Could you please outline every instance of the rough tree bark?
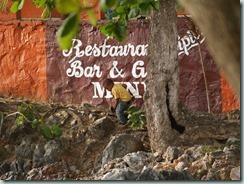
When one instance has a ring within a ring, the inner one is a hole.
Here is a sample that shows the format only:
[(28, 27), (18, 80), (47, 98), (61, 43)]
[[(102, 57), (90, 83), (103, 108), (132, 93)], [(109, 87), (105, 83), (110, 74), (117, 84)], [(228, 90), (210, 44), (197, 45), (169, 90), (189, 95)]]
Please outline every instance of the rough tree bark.
[(189, 12), (194, 20), (206, 37), (207, 44), (216, 62), (222, 69), (227, 79), (232, 86), (238, 98), (240, 99), (240, 9), (240, 0), (213, 0), (209, 1), (205, 0), (180, 0), (180, 2)]
[(159, 0), (160, 8), (159, 12), (153, 12), (150, 28), (149, 43), (149, 52), (147, 68), (147, 81), (146, 79), (147, 90), (144, 96), (144, 102), (146, 111), (148, 134), (152, 151), (162, 153), (166, 150), (168, 146), (192, 145), (200, 143), (207, 144), (212, 143), (216, 140), (222, 141), (229, 138), (231, 136), (240, 136), (240, 127), (239, 123), (230, 123), (215, 119), (212, 115), (208, 114), (204, 115), (204, 117), (193, 115), (179, 105), (179, 81), (178, 62), (177, 39), (178, 34), (177, 29), (177, 21), (176, 0)]
[(150, 27), (149, 44), (149, 61), (147, 67), (147, 71), (148, 73), (146, 82), (147, 88), (144, 99), (146, 110), (148, 132), (150, 139), (151, 147), (152, 151), (163, 152), (171, 144), (175, 145), (176, 137), (178, 137), (180, 133), (183, 133), (185, 127), (177, 126), (177, 122), (179, 119), (178, 108), (179, 96), (178, 92), (179, 84), (177, 40), (177, 23), (176, 0), (160, 0), (160, 12), (152, 12), (152, 18)]

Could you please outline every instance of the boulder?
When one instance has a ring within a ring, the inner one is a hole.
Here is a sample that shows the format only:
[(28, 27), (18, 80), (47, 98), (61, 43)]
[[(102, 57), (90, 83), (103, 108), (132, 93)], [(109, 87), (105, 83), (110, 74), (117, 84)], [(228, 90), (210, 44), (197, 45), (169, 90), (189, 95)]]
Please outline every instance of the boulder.
[(5, 161), (0, 165), (0, 176), (10, 171), (11, 167), (10, 168), (10, 164)]
[(147, 153), (140, 151), (139, 152), (129, 153), (123, 157), (123, 159), (131, 169), (138, 170), (142, 170), (143, 167), (149, 163), (149, 159), (147, 155)]
[(238, 167), (232, 168), (230, 174), (231, 181), (232, 180), (240, 180), (240, 166)]
[(102, 180), (136, 180), (137, 176), (138, 178), (139, 173), (135, 173), (131, 171), (127, 168), (120, 169), (116, 168), (109, 172), (104, 175), (101, 179)]
[(97, 120), (89, 127), (88, 126), (88, 130), (87, 132), (88, 136), (93, 138), (94, 139), (101, 139), (107, 136), (115, 129), (115, 125), (113, 121), (109, 118), (108, 117), (104, 117), (102, 118), (101, 118)]
[(33, 154), (33, 152), (35, 148), (34, 144), (32, 144), (32, 136), (30, 135), (31, 136), (26, 136), (22, 141), (20, 145), (17, 147), (16, 152), (16, 158), (30, 158), (28, 159), (32, 158)]
[(173, 147), (169, 146), (166, 151), (164, 155), (165, 160), (169, 162), (173, 162), (173, 160), (177, 159), (179, 155), (180, 151), (177, 147)]
[(50, 164), (60, 161), (61, 157), (62, 149), (59, 145), (55, 140), (50, 140), (52, 141), (49, 141), (45, 144), (44, 149), (45, 149), (44, 160), (45, 164)]
[(116, 158), (121, 158), (125, 156), (126, 154), (143, 150), (143, 145), (140, 139), (137, 137), (130, 134), (119, 134), (115, 136), (111, 139), (111, 140), (106, 147), (103, 152), (102, 159), (102, 165), (103, 165)]
[(151, 168), (149, 168), (145, 166), (140, 174), (137, 178), (136, 180), (144, 180), (142, 181), (147, 180), (165, 180), (164, 176), (155, 170)]

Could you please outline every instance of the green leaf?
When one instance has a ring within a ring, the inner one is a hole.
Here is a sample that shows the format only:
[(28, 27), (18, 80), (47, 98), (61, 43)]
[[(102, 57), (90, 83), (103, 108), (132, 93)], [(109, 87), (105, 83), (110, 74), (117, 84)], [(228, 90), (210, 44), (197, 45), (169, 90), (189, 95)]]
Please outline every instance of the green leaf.
[(138, 8), (134, 8), (136, 9), (131, 9), (128, 15), (128, 17), (129, 19), (137, 17), (139, 15), (140, 11)]
[(42, 126), (42, 130), (44, 137), (48, 138), (49, 139), (53, 139), (53, 134), (52, 136), (51, 129), (47, 126)]
[(106, 12), (108, 10), (114, 10), (117, 6), (119, 2), (118, 0), (100, 0), (100, 9), (104, 12)]
[[(140, 4), (145, 3), (149, 3), (153, 1), (150, 0), (138, 0), (138, 1)], [(155, 2), (155, 1), (154, 0), (154, 2)]]
[(79, 16), (80, 16), (79, 12), (76, 12), (69, 15), (69, 16), (62, 25), (58, 31), (58, 33), (57, 34), (59, 47), (63, 50), (65, 50), (69, 49), (72, 45), (72, 40), (77, 34), (79, 26)]
[(42, 13), (41, 18), (46, 19), (50, 17), (50, 12), (48, 7), (46, 6)]
[(25, 0), (21, 0), (21, 1), (18, 7), (18, 10), (21, 10), (23, 7)]
[(80, 0), (55, 0), (55, 3), (57, 11), (64, 14), (69, 14), (74, 12), (78, 12), (80, 9)]
[(134, 5), (138, 3), (138, 1), (136, 0), (127, 0), (127, 4), (130, 5)]
[(131, 106), (127, 111), (130, 115), (131, 114), (140, 110), (139, 108), (135, 106)]
[(12, 13), (16, 13), (19, 9), (18, 8), (20, 3), (18, 2), (20, 1), (15, 1), (11, 7), (10, 10)]
[(125, 13), (125, 7), (123, 6), (119, 6), (116, 10), (117, 13), (120, 14)]
[(15, 122), (18, 126), (23, 124), (24, 118), (22, 115), (18, 117)]
[(97, 20), (94, 10), (89, 9), (88, 11), (87, 9), (87, 15), (88, 13), (90, 23), (94, 26), (96, 26), (97, 22)]
[(46, 3), (47, 0), (32, 0), (32, 3), (36, 5), (37, 8), (39, 8), (43, 7)]
[(36, 119), (34, 120), (33, 120), (31, 124), (32, 126), (32, 128), (37, 128), (39, 123), (40, 122)]
[(142, 5), (141, 3), (139, 7), (141, 11), (141, 12), (146, 13), (150, 11), (150, 9), (151, 5), (146, 3), (142, 3)]
[(57, 137), (62, 135), (62, 131), (58, 125), (55, 125), (51, 126), (51, 131), (54, 136)]
[(153, 8), (158, 11), (159, 11), (159, 1), (153, 1), (150, 3)]

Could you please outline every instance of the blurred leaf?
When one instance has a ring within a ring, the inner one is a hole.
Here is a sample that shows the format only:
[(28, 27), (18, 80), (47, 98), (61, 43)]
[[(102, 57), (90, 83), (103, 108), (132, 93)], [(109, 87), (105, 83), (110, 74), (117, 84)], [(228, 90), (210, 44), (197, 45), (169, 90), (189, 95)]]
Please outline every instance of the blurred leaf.
[(50, 17), (50, 12), (48, 7), (45, 7), (45, 8), (42, 13), (41, 18), (46, 19)]
[(153, 1), (150, 0), (138, 0), (138, 1), (140, 4), (145, 3), (149, 3)]
[(64, 14), (68, 14), (76, 12), (80, 10), (80, 0), (55, 0), (55, 3), (57, 11)]
[(125, 13), (125, 9), (124, 6), (119, 6), (116, 10), (117, 13), (122, 14), (120, 13)]
[(47, 0), (32, 0), (32, 3), (36, 5), (37, 8), (39, 8), (43, 7), (46, 3)]
[(21, 0), (21, 1), (18, 7), (18, 10), (21, 10), (22, 9), (25, 2), (25, 0)]
[(88, 9), (87, 11), (89, 18), (90, 23), (94, 26), (96, 26), (97, 22), (97, 20), (94, 10)]
[(159, 11), (159, 1), (153, 1), (150, 3), (153, 8), (158, 11)]
[(58, 31), (57, 35), (59, 47), (63, 50), (65, 50), (69, 49), (72, 45), (72, 39), (77, 35), (79, 26), (79, 19), (80, 13), (78, 12), (76, 12), (69, 15), (69, 16), (64, 22)]
[(151, 5), (147, 3), (142, 3), (142, 5), (141, 3), (139, 7), (142, 13), (146, 13), (150, 11), (150, 9)]
[(108, 10), (113, 10), (117, 7), (119, 0), (100, 0), (100, 9), (104, 12), (106, 12)]
[(20, 3), (18, 2), (20, 1), (15, 1), (11, 7), (10, 10), (12, 13), (16, 13), (19, 9), (18, 8)]
[(137, 17), (139, 15), (140, 11), (138, 8), (134, 8), (136, 9), (131, 9), (128, 15), (128, 17), (129, 19)]

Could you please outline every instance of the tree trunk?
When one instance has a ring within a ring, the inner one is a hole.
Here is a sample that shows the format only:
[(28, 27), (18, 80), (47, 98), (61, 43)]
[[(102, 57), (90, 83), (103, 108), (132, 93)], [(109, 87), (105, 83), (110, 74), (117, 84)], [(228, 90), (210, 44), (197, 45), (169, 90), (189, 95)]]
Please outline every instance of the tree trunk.
[(189, 12), (194, 20), (206, 37), (207, 44), (216, 62), (220, 66), (224, 73), (227, 79), (232, 86), (238, 98), (240, 99), (240, 9), (240, 0), (210, 0), (212, 1), (204, 0), (180, 0), (180, 2)]
[(177, 39), (178, 32), (177, 31), (177, 21), (176, 0), (160, 0), (160, 12), (152, 12), (152, 17), (150, 29), (149, 42), (149, 61), (147, 67), (148, 72), (146, 81), (147, 89), (144, 97), (146, 110), (148, 132), (152, 151), (162, 152), (165, 151), (168, 146), (177, 144), (177, 137), (184, 132), (184, 127), (177, 125), (179, 118), (178, 108), (179, 96), (179, 83), (178, 62)]
[(236, 123), (231, 123), (219, 119), (210, 114), (192, 114), (179, 105), (179, 81), (178, 62), (177, 39), (177, 23), (176, 0), (160, 0), (160, 12), (152, 12), (152, 17), (149, 36), (149, 54), (147, 68), (147, 72), (148, 72), (146, 81), (147, 89), (144, 98), (144, 102), (146, 111), (148, 134), (152, 151), (162, 153), (166, 150), (168, 146), (190, 146), (196, 144), (214, 144), (220, 142), (225, 142), (230, 136), (239, 137), (240, 135), (240, 125), (238, 120)]

